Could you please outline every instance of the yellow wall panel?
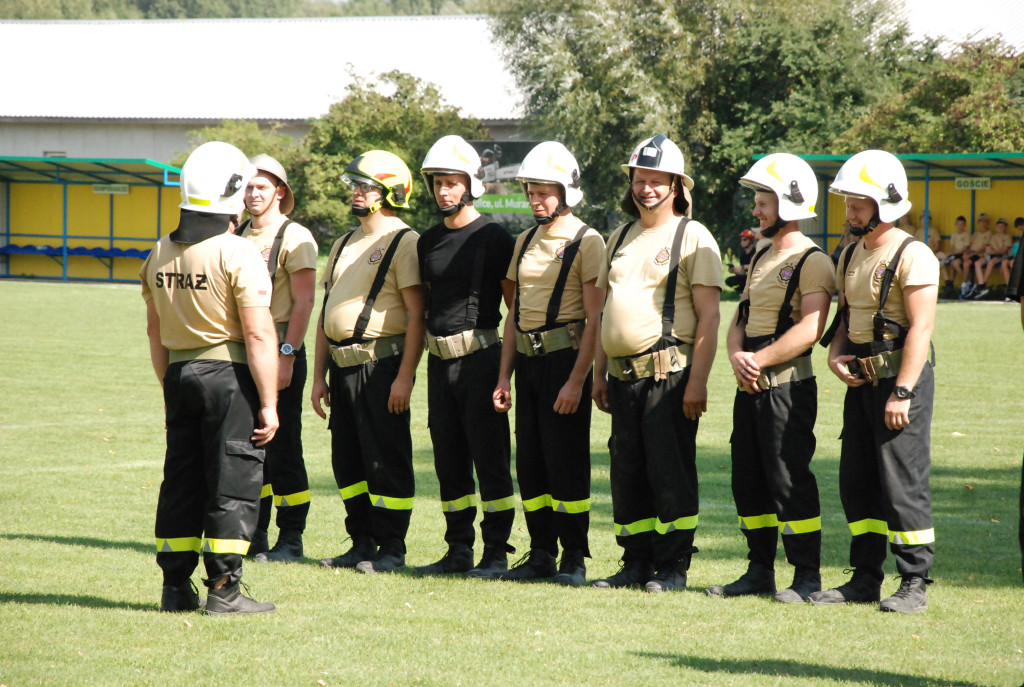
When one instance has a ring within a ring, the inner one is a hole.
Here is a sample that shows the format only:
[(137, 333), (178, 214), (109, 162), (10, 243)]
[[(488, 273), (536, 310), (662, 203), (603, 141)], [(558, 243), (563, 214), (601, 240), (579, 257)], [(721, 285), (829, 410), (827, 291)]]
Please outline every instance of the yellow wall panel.
[[(55, 245), (53, 237), (57, 238), (57, 245), (62, 241), (63, 199), (61, 186), (50, 184), (11, 184), (9, 188), (10, 194), (10, 221), (9, 228), (12, 235), (12, 243), (23, 245), (27, 244), (38, 245)], [(41, 234), (45, 237), (28, 237), (20, 239), (14, 237), (18, 234)]]

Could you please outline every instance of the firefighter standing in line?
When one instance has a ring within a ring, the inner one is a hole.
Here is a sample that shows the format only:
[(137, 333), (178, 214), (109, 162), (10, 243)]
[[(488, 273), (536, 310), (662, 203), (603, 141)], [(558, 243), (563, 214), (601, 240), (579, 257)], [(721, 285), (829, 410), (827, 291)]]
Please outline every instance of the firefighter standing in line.
[(158, 242), (140, 270), (152, 364), (164, 394), (167, 448), (156, 516), (157, 562), (165, 576), (160, 609), (168, 612), (198, 610), (203, 604), (190, 580), (202, 550), (208, 578), (205, 611), (212, 614), (260, 613), (275, 611), (274, 604), (257, 602), (241, 593), (242, 560), (256, 526), (265, 447), (277, 430), (277, 339), (270, 313), (270, 279), (258, 252), (249, 242), (231, 233), (240, 221), (246, 185), (257, 172), (240, 150), (223, 142), (209, 142), (194, 150), (179, 175), (182, 198), (179, 227)]
[(317, 331), (311, 399), (315, 413), (325, 419), (322, 402), (329, 406), (333, 472), (346, 508), (345, 527), (353, 542), (347, 553), (320, 561), (327, 568), (352, 568), (367, 574), (392, 571), (405, 566), (405, 541), (414, 500), (414, 478), (410, 424), (410, 399), (423, 342), (423, 297), (416, 255), (417, 235), (395, 212), (409, 207), (413, 179), (405, 163), (393, 153), (374, 149), (359, 156), (348, 165), (341, 179), (353, 190), (352, 211), (360, 225), (334, 243), (323, 278), (325, 296)]
[[(310, 493), (301, 440), (301, 416), (307, 369), (306, 351), (303, 344), (314, 302), (318, 248), (309, 230), (286, 217), (294, 209), (294, 197), (283, 166), (269, 155), (262, 154), (250, 159), (259, 172), (247, 185), (245, 203), (251, 219), (242, 226), (241, 236), (253, 242), (266, 261), (272, 282), (271, 310), (279, 340), (278, 377), (278, 413), (280, 425), (274, 440), (267, 445), (259, 523), (249, 553), (257, 561), (296, 561), (303, 557), (302, 537), (309, 509)], [(271, 513), (271, 500), (277, 507), (278, 539), (273, 548), (268, 550), (268, 529)]]
[[(705, 589), (712, 597), (769, 594), (782, 603), (801, 603), (820, 588), (821, 519), (817, 482), (809, 466), (815, 450), (814, 426), (817, 412), (817, 387), (811, 363), (811, 349), (824, 333), (834, 285), (834, 269), (831, 258), (801, 232), (797, 221), (814, 217), (819, 185), (811, 167), (797, 156), (783, 153), (768, 155), (755, 163), (739, 183), (755, 191), (753, 215), (760, 221), (761, 234), (772, 241), (752, 258), (742, 301), (727, 334), (728, 355), (739, 387), (734, 401), (732, 443), (732, 488), (741, 529), (747, 541), (749, 564), (746, 573), (732, 583)], [(780, 530), (787, 561), (796, 568), (792, 585), (776, 593), (774, 567)]]
[(906, 170), (893, 154), (871, 149), (851, 157), (839, 171), (829, 191), (845, 197), (846, 215), (854, 234), (864, 237), (841, 255), (835, 276), (840, 308), (829, 353), (829, 368), (848, 386), (844, 407), (839, 490), (852, 536), (850, 559), (853, 577), (838, 588), (812, 593), (809, 600), (817, 605), (880, 601), (887, 539), (902, 581), (898, 591), (880, 603), (881, 610), (908, 613), (925, 611), (928, 574), (935, 556), (929, 480), (930, 466), (930, 434), (934, 389), (933, 365), (928, 361), (938, 293), (939, 265), (929, 248), (892, 224), (910, 210)]
[[(525, 157), (517, 176), (530, 203), (537, 226), (519, 236), (507, 276), (516, 283), (515, 309), (506, 319), (500, 379), (493, 394), (495, 408), (506, 413), (512, 405), (511, 378), (514, 367), (516, 378), (516, 472), (532, 547), (527, 558), (501, 578), (519, 580), (552, 578), (561, 585), (579, 586), (585, 583), (585, 557), (589, 557), (591, 373), (605, 291), (595, 285), (605, 255), (602, 236), (573, 215), (572, 210), (583, 198), (577, 161), (562, 144), (550, 141), (539, 144)], [(556, 572), (555, 561), (560, 541), (563, 556)]]
[(685, 193), (694, 183), (685, 173), (682, 151), (663, 134), (641, 142), (623, 168), (631, 181), (621, 208), (638, 219), (621, 226), (610, 236), (597, 285), (608, 290), (600, 332), (601, 348), (596, 352), (593, 397), (599, 409), (612, 414), (610, 450), (613, 511), (617, 541), (624, 549), (620, 572), (592, 584), (599, 588), (640, 585), (654, 593), (685, 588), (699, 509), (696, 440), (699, 418), (707, 409), (707, 380), (717, 347), (720, 293), (724, 285), (720, 253), (713, 236), (703, 225), (686, 217), (689, 206)]
[[(510, 234), (500, 225), (481, 215), (472, 202), (484, 193), (482, 164), (476, 151), (460, 136), (450, 135), (440, 138), (426, 154), (421, 171), (428, 188), (432, 190), (442, 221), (425, 231), (418, 244), (419, 263), (426, 293), (427, 322), (429, 426), (446, 527), (445, 540), (449, 549), (439, 561), (416, 569), (419, 574), (467, 573), (471, 577), (491, 579), (508, 570), (507, 554), (515, 550), (507, 544), (514, 519), (515, 500), (510, 468), (511, 454), (508, 417), (494, 409), (490, 398), (500, 368), (501, 350), (498, 328), (502, 298), (510, 310), (515, 285), (504, 277), (515, 244)], [(483, 550), (479, 564), (473, 566), (474, 522), (478, 506), (483, 512), (481, 531)], [(481, 487), (478, 501), (473, 476), (474, 467)]]

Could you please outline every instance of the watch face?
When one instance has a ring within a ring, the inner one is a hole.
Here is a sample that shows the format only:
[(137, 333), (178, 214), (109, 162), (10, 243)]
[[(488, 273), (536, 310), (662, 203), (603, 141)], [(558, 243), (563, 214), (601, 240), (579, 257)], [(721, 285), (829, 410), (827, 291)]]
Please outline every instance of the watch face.
[(292, 355), (295, 351), (294, 347), (287, 343), (283, 343), (280, 348), (280, 353), (284, 355)]

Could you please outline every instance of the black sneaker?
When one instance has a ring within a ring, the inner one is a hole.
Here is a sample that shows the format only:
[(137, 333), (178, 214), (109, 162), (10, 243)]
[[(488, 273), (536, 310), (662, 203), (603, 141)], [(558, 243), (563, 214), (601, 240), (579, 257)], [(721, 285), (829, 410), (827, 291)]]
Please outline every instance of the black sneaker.
[(274, 546), (269, 551), (255, 555), (254, 560), (258, 562), (296, 562), (303, 558), (302, 532), (294, 529), (285, 529), (280, 531), (278, 539)]
[(455, 544), (450, 546), (447, 552), (441, 559), (431, 564), (414, 568), (414, 573), (422, 575), (440, 575), (465, 573), (473, 568), (473, 549), (464, 545)]
[(497, 578), (502, 580), (521, 581), (553, 578), (557, 572), (555, 557), (549, 552), (538, 549), (533, 549), (512, 568), (506, 572), (500, 574)]
[(810, 595), (821, 590), (820, 570), (799, 570), (795, 572), (792, 585), (788, 588), (778, 591), (774, 596), (774, 600), (781, 603), (802, 603), (808, 600)]
[(885, 612), (918, 613), (927, 610), (926, 591), (927, 585), (931, 583), (929, 579), (916, 575), (903, 575), (900, 587), (893, 595), (880, 602), (880, 610)]
[(374, 538), (358, 538), (353, 541), (353, 545), (347, 552), (336, 557), (322, 559), (320, 562), (322, 566), (329, 568), (347, 568), (354, 569), (360, 562), (372, 559), (376, 555), (378, 548)]
[(710, 596), (717, 596), (732, 597), (775, 594), (776, 590), (774, 571), (758, 563), (750, 563), (746, 572), (737, 580), (723, 586), (710, 586), (705, 589), (705, 593)]
[(606, 578), (595, 580), (590, 586), (601, 589), (631, 587), (644, 585), (654, 577), (654, 571), (653, 564), (648, 561), (624, 561), (622, 566), (617, 573)]
[(201, 610), (205, 605), (205, 599), (200, 598), (194, 582), (190, 580), (185, 584), (178, 586), (164, 585), (162, 591), (160, 611), (165, 612), (187, 612)]
[(480, 562), (466, 573), (468, 577), (479, 579), (496, 579), (508, 570), (508, 555), (504, 547), (485, 547)]
[(989, 288), (982, 287), (971, 294), (971, 298), (974, 300), (982, 300), (989, 292)]
[(240, 583), (226, 585), (220, 589), (214, 588), (209, 588), (205, 612), (211, 615), (248, 614), (271, 613), (276, 610), (275, 604), (268, 602), (259, 602), (243, 594), (240, 587)]
[(659, 593), (685, 589), (687, 582), (687, 571), (685, 567), (682, 563), (676, 563), (657, 571), (653, 578), (645, 584), (644, 591), (648, 593)]
[(863, 573), (859, 570), (854, 570), (852, 578), (846, 583), (836, 588), (811, 593), (807, 599), (814, 605), (830, 605), (850, 603), (868, 603), (880, 601), (880, 594), (881, 582), (866, 572)]
[(586, 581), (586, 576), (585, 557), (583, 551), (564, 551), (559, 566), (558, 571), (554, 578), (554, 583), (564, 586), (583, 586)]

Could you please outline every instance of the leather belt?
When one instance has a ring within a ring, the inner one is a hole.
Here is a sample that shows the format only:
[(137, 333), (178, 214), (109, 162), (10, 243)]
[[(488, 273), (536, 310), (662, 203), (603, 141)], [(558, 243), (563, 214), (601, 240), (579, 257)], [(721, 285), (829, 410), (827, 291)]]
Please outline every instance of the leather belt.
[(334, 362), (339, 368), (353, 367), (396, 355), (401, 354), (404, 349), (405, 341), (405, 334), (379, 338), (370, 341), (343, 346), (331, 346), (331, 355)]
[(585, 321), (574, 321), (560, 327), (544, 331), (534, 332), (516, 332), (516, 351), (528, 357), (540, 356), (569, 348), (578, 350), (585, 325)]
[(658, 381), (666, 378), (670, 372), (682, 371), (688, 366), (692, 355), (693, 348), (692, 344), (684, 343), (677, 346), (649, 353), (626, 357), (608, 359), (608, 372), (614, 377), (622, 381), (634, 381), (650, 377), (654, 377)]
[(228, 361), (237, 363), (248, 364), (246, 348), (243, 342), (229, 340), (221, 343), (199, 348), (189, 349), (169, 350), (169, 364), (199, 359)]
[(442, 337), (437, 337), (427, 332), (426, 337), (427, 350), (430, 354), (445, 360), (460, 358), (501, 342), (496, 329), (473, 329)]

